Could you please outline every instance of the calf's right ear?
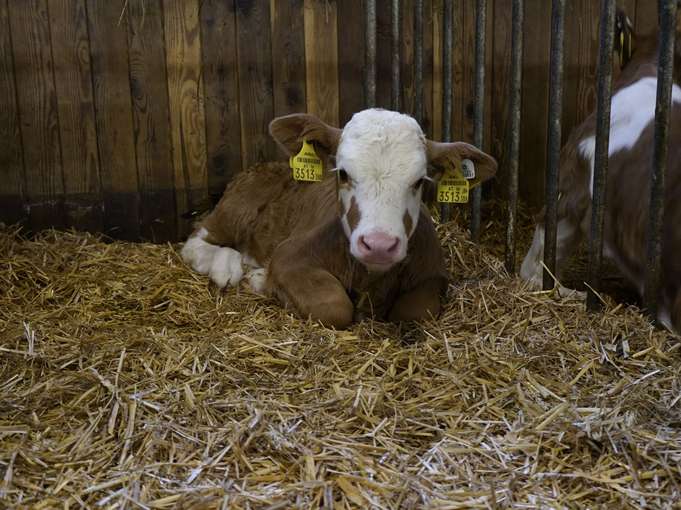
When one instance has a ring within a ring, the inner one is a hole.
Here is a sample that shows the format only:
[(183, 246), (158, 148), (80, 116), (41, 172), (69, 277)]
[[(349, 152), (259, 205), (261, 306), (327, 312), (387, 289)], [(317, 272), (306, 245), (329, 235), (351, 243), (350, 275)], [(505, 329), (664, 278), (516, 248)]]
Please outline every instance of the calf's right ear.
[(312, 142), (316, 148), (322, 148), (330, 155), (335, 155), (341, 136), (342, 130), (326, 124), (313, 114), (293, 114), (276, 118), (269, 123), (269, 133), (288, 156), (299, 153), (304, 141)]
[(475, 172), (475, 177), (470, 180), (471, 187), (491, 179), (496, 173), (497, 169), (497, 163), (495, 159), (472, 145), (463, 142), (443, 143), (426, 140), (426, 151), (429, 167), (430, 177), (437, 181), (448, 168), (460, 168), (463, 160), (470, 160), (474, 164)]

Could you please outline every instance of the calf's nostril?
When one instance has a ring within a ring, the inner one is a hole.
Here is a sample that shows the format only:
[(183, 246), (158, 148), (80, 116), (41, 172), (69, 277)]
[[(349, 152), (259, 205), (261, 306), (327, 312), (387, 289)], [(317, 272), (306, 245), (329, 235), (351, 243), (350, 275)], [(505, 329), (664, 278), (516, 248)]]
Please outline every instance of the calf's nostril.
[(361, 249), (367, 251), (371, 251), (371, 247), (366, 241), (364, 236), (360, 236), (358, 240), (358, 243)]
[(398, 250), (397, 249), (399, 245), (399, 238), (395, 238), (393, 244), (387, 249), (388, 253), (393, 253)]

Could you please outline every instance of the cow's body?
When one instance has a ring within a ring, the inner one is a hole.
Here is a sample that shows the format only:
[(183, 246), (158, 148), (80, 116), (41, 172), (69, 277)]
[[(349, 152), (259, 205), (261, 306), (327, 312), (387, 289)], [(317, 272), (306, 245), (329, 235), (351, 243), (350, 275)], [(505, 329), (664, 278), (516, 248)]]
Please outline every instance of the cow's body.
[[(464, 144), (436, 144), (426, 141), (414, 120), (393, 112), (370, 110), (356, 115), (342, 133), (309, 116), (297, 116), (275, 120), (270, 128), (273, 136), (288, 153), (296, 153), (304, 140), (315, 140), (315, 146), (327, 162), (323, 180), (317, 184), (294, 181), (287, 163), (267, 163), (258, 165), (237, 176), (228, 187), (218, 205), (200, 224), (183, 249), (183, 257), (198, 271), (209, 276), (220, 286), (237, 284), (243, 275), (242, 263), (251, 267), (251, 283), (258, 290), (266, 290), (303, 317), (311, 317), (329, 326), (346, 327), (358, 311), (367, 312), (377, 318), (396, 321), (415, 320), (437, 315), (447, 280), (442, 251), (429, 213), (421, 203), (421, 182), (426, 176), (427, 159), (434, 165), (440, 159), (451, 158), (453, 150), (471, 150)], [(343, 176), (328, 170), (330, 157), (335, 154)], [(481, 153), (481, 171), (492, 159)]]
[[(657, 36), (644, 38), (641, 45), (614, 85), (611, 116), (611, 128), (604, 228), (604, 255), (612, 259), (633, 285), (642, 293), (647, 265), (646, 246), (650, 197), (650, 170), (653, 158), (654, 142), (654, 121), (657, 85)], [(559, 272), (581, 239), (587, 236), (591, 215), (596, 118), (594, 112), (585, 122), (573, 131), (561, 154), (558, 209), (557, 264)], [(668, 167), (666, 177), (665, 210), (662, 259), (664, 282), (660, 299), (660, 320), (671, 329), (681, 330), (681, 259), (678, 254), (681, 249), (681, 201), (681, 90), (679, 86), (680, 52), (676, 49), (676, 72), (671, 116)], [(534, 240), (521, 268), (521, 276), (537, 287), (541, 285), (544, 228), (541, 222), (536, 228)]]

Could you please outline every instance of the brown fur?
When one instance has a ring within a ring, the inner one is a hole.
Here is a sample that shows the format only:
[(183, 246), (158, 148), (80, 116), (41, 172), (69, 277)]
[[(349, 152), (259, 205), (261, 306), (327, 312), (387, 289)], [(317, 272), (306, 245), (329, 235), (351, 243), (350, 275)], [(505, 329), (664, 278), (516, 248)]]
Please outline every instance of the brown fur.
[(410, 240), (407, 259), (386, 273), (371, 274), (349, 254), (348, 242), (337, 215), (335, 182), (333, 175), (317, 184), (295, 182), (291, 177), (288, 165), (284, 163), (268, 163), (259, 165), (237, 176), (227, 189), (218, 205), (198, 226), (208, 229), (210, 243), (234, 248), (253, 257), (263, 266), (269, 266), (268, 289), (284, 304), (305, 317), (310, 316), (329, 326), (345, 327), (353, 320), (354, 306), (349, 296), (353, 295), (374, 317), (395, 320), (411, 320), (439, 314), (440, 294), (446, 289), (447, 276), (440, 246), (430, 217), (424, 207), (414, 234)]
[(413, 221), (410, 214), (406, 211), (403, 217), (403, 221), (405, 232), (410, 233), (413, 227)]
[(348, 210), (346, 217), (350, 229), (354, 231), (358, 224), (361, 218), (360, 212), (356, 200), (354, 196), (351, 197), (349, 212)]

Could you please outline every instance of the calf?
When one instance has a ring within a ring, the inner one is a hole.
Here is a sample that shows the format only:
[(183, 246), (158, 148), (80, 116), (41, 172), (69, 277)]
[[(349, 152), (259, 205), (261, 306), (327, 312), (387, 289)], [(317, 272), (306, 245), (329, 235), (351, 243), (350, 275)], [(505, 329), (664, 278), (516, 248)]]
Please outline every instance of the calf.
[(438, 143), (426, 140), (417, 122), (409, 116), (379, 109), (370, 109), (355, 114), (343, 130), (329, 126), (312, 115), (296, 114), (272, 120), (269, 132), (288, 155), (297, 154), (304, 141), (310, 142), (325, 165), (322, 182), (306, 183), (293, 180), (288, 164), (272, 162), (258, 165), (238, 175), (228, 187), (215, 209), (199, 224), (182, 249), (182, 257), (197, 271), (208, 276), (220, 287), (237, 284), (243, 277), (242, 263), (251, 267), (251, 283), (256, 289), (270, 292), (284, 305), (305, 318), (309, 317), (332, 327), (346, 327), (353, 321), (356, 303), (364, 303), (375, 317), (395, 321), (416, 320), (438, 315), (447, 278), (442, 251), (430, 216), (421, 199), (426, 181), (437, 180), (447, 168), (460, 165), (464, 158), (475, 163), (476, 180), (486, 180), (496, 173), (496, 161), (466, 143)]
[[(646, 243), (650, 194), (650, 175), (654, 143), (654, 119), (656, 102), (658, 32), (637, 41), (637, 46), (613, 87), (608, 175), (605, 206), (604, 255), (612, 259), (630, 282), (642, 293), (647, 264)], [(590, 226), (595, 144), (596, 113), (592, 113), (571, 135), (561, 153), (558, 203), (557, 266), (559, 274), (570, 255)], [(678, 254), (681, 249), (681, 204), (679, 198), (681, 191), (681, 89), (678, 84), (681, 70), (681, 38), (677, 38), (667, 174), (662, 249), (663, 284), (659, 298), (660, 308), (659, 320), (669, 328), (681, 332), (681, 259)], [(533, 241), (521, 267), (521, 276), (536, 287), (541, 286), (544, 233), (544, 225), (540, 222), (536, 228)]]

